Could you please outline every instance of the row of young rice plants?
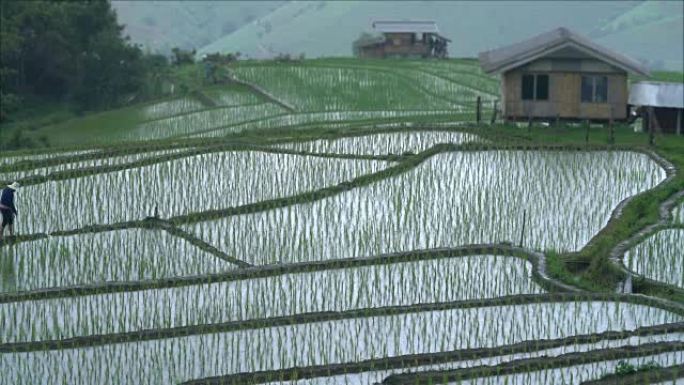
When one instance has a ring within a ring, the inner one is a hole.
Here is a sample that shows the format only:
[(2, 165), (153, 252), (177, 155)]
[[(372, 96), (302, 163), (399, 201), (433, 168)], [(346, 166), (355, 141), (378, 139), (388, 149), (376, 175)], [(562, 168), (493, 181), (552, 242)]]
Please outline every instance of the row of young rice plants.
[(474, 97), (480, 96), (483, 101), (492, 101), (498, 98), (499, 84), (495, 79), (489, 77), (460, 73), (455, 73), (449, 70), (435, 70), (426, 68), (420, 70), (421, 73), (425, 73), (431, 77), (436, 77), (444, 81), (447, 80), (451, 83), (460, 85), (470, 91), (471, 97), (464, 100), (465, 102), (472, 101)]
[(459, 105), (474, 106), (478, 95), (485, 101), (493, 101), (497, 97), (496, 79), (480, 76), (469, 70), (456, 73), (450, 70), (443, 72), (449, 72), (449, 76), (444, 76), (429, 69), (433, 68), (429, 65), (418, 68), (402, 61), (394, 62), (394, 65), (371, 61), (351, 64), (316, 64), (324, 68), (343, 68), (361, 70), (372, 70), (387, 74), (391, 74), (405, 80), (409, 80), (413, 86), (438, 99), (450, 101)]
[[(0, 277), (0, 291), (9, 292), (100, 283), (116, 281), (134, 281), (222, 272), (234, 269), (234, 265), (195, 247), (182, 238), (173, 236), (163, 230), (136, 229), (131, 229), (63, 236), (55, 236), (32, 241), (2, 246), (0, 257), (3, 261), (3, 273)], [(4, 313), (2, 321), (8, 321), (19, 313)], [(24, 326), (36, 327), (36, 323), (30, 317)], [(64, 313), (63, 317), (70, 317), (72, 313)], [(102, 303), (102, 310), (106, 310), (106, 303)]]
[(55, 383), (54, 379), (66, 383), (165, 384), (212, 376), (304, 366), (359, 362), (363, 360), (411, 354), (422, 354), (472, 348), (494, 347), (532, 340), (561, 338), (612, 330), (622, 330), (682, 321), (682, 317), (660, 309), (622, 302), (581, 301), (564, 303), (534, 303), (522, 305), (458, 309), (366, 317), (232, 331), (80, 348), (22, 353), (5, 353), (0, 356), (0, 366), (5, 368), (0, 383)]
[(276, 104), (268, 103), (260, 103), (246, 106), (234, 106), (214, 108), (166, 118), (148, 121), (140, 124), (133, 130), (127, 134), (127, 138), (133, 140), (139, 140), (156, 139), (187, 135), (253, 120), (262, 119), (284, 113), (283, 109)]
[[(681, 332), (668, 334), (634, 337), (617, 340), (601, 340), (591, 343), (574, 344), (556, 348), (536, 350), (525, 353), (507, 354), (483, 358), (455, 361), (436, 364), (415, 366), (393, 369), (386, 369), (366, 370), (362, 372), (310, 378), (298, 380), (268, 381), (262, 383), (270, 385), (324, 385), (328, 384), (355, 385), (381, 384), (388, 376), (405, 373), (419, 373), (429, 371), (464, 369), (482, 366), (493, 366), (507, 363), (512, 361), (540, 357), (556, 357), (564, 354), (630, 346), (635, 346), (652, 343), (675, 341), (680, 341), (684, 336)], [(614, 373), (619, 360), (607, 360), (591, 364), (573, 366), (557, 369), (532, 370), (526, 373), (504, 377), (500, 375), (493, 377), (484, 377), (471, 380), (463, 380), (453, 384), (477, 384), (481, 383), (490, 385), (511, 384), (527, 385), (540, 384), (546, 384), (579, 385), (581, 381), (592, 379), (608, 374)], [(637, 366), (653, 362), (665, 367), (681, 362), (684, 358), (684, 352), (673, 352), (621, 360)], [(407, 363), (412, 364), (411, 359), (407, 358)], [(441, 382), (433, 381), (434, 385)]]
[(149, 104), (142, 109), (142, 116), (144, 120), (155, 120), (188, 113), (206, 108), (201, 102), (191, 97), (183, 97), (181, 98)]
[(248, 90), (234, 87), (228, 88), (220, 87), (222, 88), (213, 88), (203, 91), (211, 99), (219, 106), (242, 106), (260, 103), (262, 100), (254, 93)]
[(293, 106), (299, 111), (382, 110), (386, 109), (401, 110), (422, 110), (449, 109), (455, 107), (454, 103), (432, 96), (417, 88), (403, 77), (377, 70), (350, 68), (329, 68), (298, 64), (296, 65), (253, 66), (240, 66), (235, 69), (235, 76), (245, 81), (259, 85), (277, 98)]
[(326, 260), (429, 248), (500, 242), (514, 242), (538, 250), (552, 249), (569, 251), (578, 250), (606, 224), (611, 212), (621, 200), (652, 187), (665, 178), (665, 171), (645, 155), (629, 152), (525, 151), (495, 150), (441, 153), (430, 158), (409, 172), (318, 201), (261, 212), (184, 225), (183, 228), (229, 254), (253, 264), (263, 264)]
[[(220, 323), (310, 313), (441, 302), (501, 297), (508, 295), (542, 293), (542, 289), (530, 279), (532, 273), (530, 264), (517, 258), (508, 256), (477, 255), (472, 256), (334, 269), (283, 274), (265, 277), (171, 288), (6, 303), (0, 304), (0, 340), (7, 342), (58, 339), (97, 334), (107, 334), (149, 329)], [(142, 244), (132, 245), (145, 248), (137, 255), (128, 255), (133, 251), (111, 247), (111, 253), (125, 256), (97, 258), (84, 261), (91, 269), (94, 262), (105, 264), (98, 269), (114, 269), (123, 257), (147, 259), (156, 264), (168, 258), (191, 265), (175, 272), (181, 275), (203, 269), (208, 273), (225, 270), (225, 264), (214, 261), (219, 258), (193, 251), (182, 242), (171, 240), (168, 245), (160, 242), (169, 241), (168, 236), (152, 246)], [(69, 265), (58, 273), (42, 270), (32, 272), (62, 279), (62, 274), (73, 280), (74, 265), (82, 262), (84, 245), (71, 249)], [(134, 265), (130, 279), (146, 278), (137, 276)], [(109, 274), (109, 280), (121, 279), (121, 275)], [(85, 270), (80, 281), (86, 280), (89, 275)], [(36, 257), (22, 254), (22, 258)], [(176, 244), (183, 248), (173, 249)]]
[(336, 111), (301, 113), (284, 114), (272, 117), (242, 123), (190, 135), (190, 137), (216, 137), (234, 133), (265, 130), (280, 128), (290, 128), (302, 125), (320, 124), (322, 126), (326, 124), (340, 124), (356, 121), (368, 121), (372, 123), (380, 123), (384, 120), (408, 120), (431, 121), (435, 120), (457, 122), (473, 121), (475, 117), (474, 111), (462, 109), (459, 111), (455, 110), (414, 110)]
[(466, 73), (489, 78), (494, 79), (485, 74), (477, 60), (470, 60), (450, 59), (448, 60), (432, 60), (428, 61), (422, 60), (402, 60), (397, 63), (399, 64), (420, 69), (426, 69), (432, 71), (463, 73)]
[[(618, 355), (608, 360), (560, 368), (536, 370), (532, 367), (526, 372), (515, 374), (491, 376), (459, 381), (436, 381), (432, 384), (457, 385), (498, 385), (503, 384), (512, 385), (549, 384), (572, 385), (580, 385), (587, 381), (595, 380), (605, 375), (614, 374), (620, 365), (628, 364), (636, 367), (652, 365), (657, 365), (661, 367), (666, 367), (681, 364), (684, 360), (684, 351), (677, 351), (640, 357), (623, 359)], [(671, 380), (657, 383), (664, 385), (681, 385), (681, 380), (673, 379)], [(652, 381), (642, 383), (655, 384)]]
[(480, 89), (475, 89), (461, 83), (458, 83), (445, 78), (425, 71), (404, 71), (396, 70), (397, 73), (405, 77), (414, 84), (418, 84), (432, 94), (441, 99), (451, 101), (460, 105), (471, 107), (475, 106), (478, 95), (483, 102), (491, 102), (499, 97), (496, 92), (484, 92)]
[(410, 61), (402, 64), (420, 71), (435, 75), (453, 82), (459, 83), (486, 94), (493, 95), (498, 93), (499, 89), (499, 83), (496, 78), (483, 73), (480, 67), (477, 63), (469, 63), (467, 64), (450, 61), (439, 60), (425, 63)]
[(4, 151), (0, 153), (0, 167), (9, 166), (23, 162), (39, 161), (48, 159), (68, 157), (80, 155), (96, 152), (100, 150), (94, 150), (68, 151), (55, 151), (35, 153), (31, 152), (24, 153), (22, 152), (18, 153), (11, 151)]
[(126, 155), (96, 158), (65, 163), (61, 163), (39, 167), (34, 167), (28, 162), (24, 170), (21, 164), (17, 167), (16, 171), (0, 172), (0, 180), (17, 180), (28, 177), (35, 176), (46, 176), (53, 173), (68, 171), (73, 171), (77, 172), (81, 169), (86, 169), (96, 167), (100, 167), (120, 165), (143, 160), (155, 158), (162, 156), (180, 153), (188, 150), (188, 148), (180, 148), (167, 150), (147, 152), (143, 152)]
[[(20, 215), (16, 228), (22, 233), (51, 232), (57, 230), (75, 229), (94, 224), (103, 224), (142, 219), (154, 214), (157, 209), (162, 218), (201, 211), (226, 208), (292, 195), (340, 183), (387, 167), (388, 163), (376, 161), (336, 159), (308, 156), (250, 151), (231, 151), (196, 155), (137, 168), (58, 181), (51, 181), (22, 188), (16, 199)], [(26, 215), (22, 215), (23, 207), (27, 208)]]
[(424, 68), (419, 71), (459, 84), (460, 84), (473, 90), (476, 94), (489, 100), (493, 100), (492, 96), (498, 95), (499, 88), (499, 84), (497, 80), (491, 77), (471, 74), (460, 73), (454, 72), (448, 69), (441, 70), (443, 69)]
[(359, 136), (286, 143), (277, 145), (275, 147), (315, 153), (328, 153), (362, 155), (375, 155), (396, 154), (417, 153), (428, 149), (437, 144), (446, 143), (459, 144), (482, 141), (477, 135), (453, 131), (399, 131), (374, 134), (367, 134)]
[(623, 262), (628, 269), (653, 280), (658, 281), (677, 286), (684, 289), (684, 229), (680, 229), (674, 228), (661, 230), (649, 237), (626, 253)]
[(683, 202), (677, 206), (673, 211), (673, 219), (674, 223), (683, 224), (684, 224), (684, 202)]

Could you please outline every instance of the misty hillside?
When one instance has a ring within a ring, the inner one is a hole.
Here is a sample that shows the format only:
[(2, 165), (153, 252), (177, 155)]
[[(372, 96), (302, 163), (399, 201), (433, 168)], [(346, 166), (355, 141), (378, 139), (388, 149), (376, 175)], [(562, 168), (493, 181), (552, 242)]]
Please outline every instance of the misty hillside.
[[(560, 26), (566, 26), (603, 44), (642, 61), (653, 69), (681, 70), (684, 60), (682, 31), (684, 27), (684, 3), (677, 1), (564, 2), (508, 1), (478, 3), (474, 2), (415, 1), (395, 2), (341, 1), (336, 2), (312, 1), (291, 1), (267, 5), (259, 2), (245, 4), (236, 2), (199, 3), (177, 3), (183, 9), (209, 7), (205, 11), (212, 22), (189, 25), (181, 17), (169, 23), (171, 32), (158, 40), (169, 41), (178, 30), (190, 30), (196, 35), (178, 33), (184, 47), (197, 47), (200, 54), (215, 52), (240, 52), (252, 58), (269, 58), (281, 53), (298, 54), (303, 53), (308, 57), (333, 56), (351, 56), (351, 43), (364, 31), (369, 31), (371, 22), (380, 19), (431, 19), (436, 21), (442, 33), (453, 40), (449, 48), (450, 57), (475, 57), (478, 52), (514, 42)], [(219, 24), (237, 18), (235, 30), (221, 34)], [(120, 12), (120, 18), (134, 31), (139, 23), (132, 17)], [(245, 13), (261, 14), (250, 22), (245, 19)], [(218, 36), (212, 43), (204, 44), (210, 36)], [(214, 28), (211, 34), (201, 30)], [(115, 4), (116, 9), (122, 8), (122, 4)], [(225, 14), (227, 19), (223, 20), (219, 15)], [(163, 34), (164, 27), (156, 30)]]
[(141, 44), (153, 52), (168, 53), (174, 46), (186, 49), (198, 48), (235, 31), (244, 25), (269, 13), (286, 2), (283, 1), (128, 1), (111, 1), (112, 8), (116, 10), (119, 22), (125, 25), (125, 34), (129, 35), (133, 41)]

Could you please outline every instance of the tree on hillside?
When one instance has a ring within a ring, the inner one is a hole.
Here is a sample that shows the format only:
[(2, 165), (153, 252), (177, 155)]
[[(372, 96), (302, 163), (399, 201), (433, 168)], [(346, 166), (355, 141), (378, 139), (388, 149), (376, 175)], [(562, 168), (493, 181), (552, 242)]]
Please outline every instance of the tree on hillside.
[(0, 94), (3, 100), (2, 114), (3, 120), (16, 104), (10, 104), (5, 108), (4, 100), (19, 101), (22, 96), (34, 96), (72, 102), (80, 109), (90, 110), (111, 107), (120, 103), (141, 87), (147, 69), (141, 50), (122, 37), (122, 27), (117, 22), (116, 15), (107, 0), (94, 0), (85, 2), (6, 1), (0, 3)]
[(177, 66), (194, 63), (194, 57), (197, 51), (194, 49), (191, 51), (187, 50), (183, 50), (178, 47), (174, 47), (172, 50), (173, 58), (173, 64)]

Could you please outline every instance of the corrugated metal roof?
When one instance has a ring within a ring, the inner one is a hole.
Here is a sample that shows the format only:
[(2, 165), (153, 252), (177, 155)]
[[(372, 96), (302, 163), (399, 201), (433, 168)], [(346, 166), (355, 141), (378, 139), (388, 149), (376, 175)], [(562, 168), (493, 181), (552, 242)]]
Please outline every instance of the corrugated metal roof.
[(504, 47), (480, 53), (479, 58), (483, 70), (488, 73), (503, 72), (518, 67), (567, 47), (571, 47), (624, 70), (628, 72), (647, 76), (649, 71), (637, 61), (601, 46), (584, 37), (562, 27), (545, 33), (538, 35), (527, 40)]
[(415, 20), (393, 21), (390, 20), (386, 21), (373, 21), (372, 26), (376, 31), (384, 33), (399, 33), (403, 32), (424, 33), (439, 33), (436, 23), (433, 21), (421, 21)]
[(628, 102), (630, 105), (641, 106), (665, 107), (676, 108), (684, 108), (684, 84), (680, 83), (652, 82), (646, 81), (633, 84), (630, 89)]

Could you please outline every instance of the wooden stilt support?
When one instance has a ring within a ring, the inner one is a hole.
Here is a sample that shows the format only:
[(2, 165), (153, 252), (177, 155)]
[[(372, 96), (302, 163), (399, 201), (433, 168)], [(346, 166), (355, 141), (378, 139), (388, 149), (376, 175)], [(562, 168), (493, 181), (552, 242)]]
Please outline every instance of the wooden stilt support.
[(494, 125), (496, 121), (498, 110), (498, 100), (494, 100), (493, 105), (493, 111), (490, 123), (490, 125)]

